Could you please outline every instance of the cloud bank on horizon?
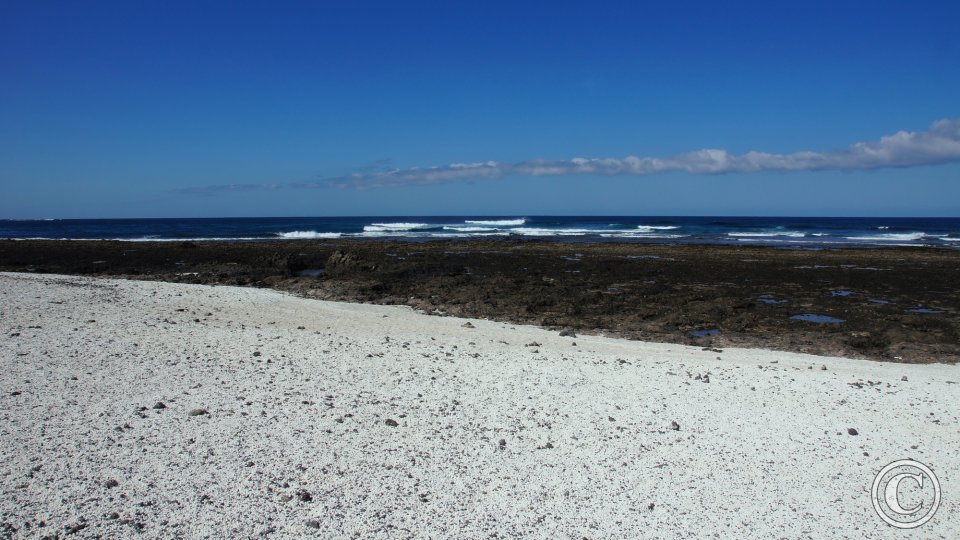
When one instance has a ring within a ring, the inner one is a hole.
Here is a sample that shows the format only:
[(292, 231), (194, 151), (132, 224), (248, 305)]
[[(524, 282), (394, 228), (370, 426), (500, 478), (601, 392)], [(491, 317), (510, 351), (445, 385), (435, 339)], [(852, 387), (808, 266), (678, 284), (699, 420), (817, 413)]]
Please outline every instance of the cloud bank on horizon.
[[(786, 154), (778, 154), (755, 151), (736, 156), (723, 149), (703, 149), (668, 157), (582, 158), (555, 161), (536, 159), (515, 163), (501, 163), (493, 161), (473, 163), (454, 163), (436, 167), (400, 169), (375, 172), (360, 172), (310, 183), (288, 184), (294, 188), (325, 188), (370, 189), (395, 186), (440, 184), (454, 181), (512, 176), (559, 176), (582, 175), (613, 176), (644, 176), (672, 172), (715, 175), (760, 172), (841, 171), (900, 168), (960, 162), (960, 118), (936, 120), (927, 131), (900, 131), (875, 141), (854, 143), (842, 150), (829, 152), (804, 151)], [(253, 186), (248, 184), (241, 186), (214, 186), (184, 190), (195, 193), (234, 190), (238, 187), (247, 190)], [(261, 189), (277, 189), (276, 184), (264, 184)]]

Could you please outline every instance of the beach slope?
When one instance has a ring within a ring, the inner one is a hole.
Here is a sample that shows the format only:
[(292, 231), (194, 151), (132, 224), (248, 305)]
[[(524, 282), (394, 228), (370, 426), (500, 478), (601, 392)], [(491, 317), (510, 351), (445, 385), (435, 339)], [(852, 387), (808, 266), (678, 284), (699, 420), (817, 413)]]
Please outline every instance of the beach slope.
[[(946, 364), (906, 365), (750, 349), (713, 349), (582, 336), (505, 323), (423, 315), (408, 307), (349, 304), (306, 299), (271, 290), (3, 272), (0, 289), (0, 537), (283, 538), (317, 537), (426, 538), (532, 537), (537, 538), (799, 538), (956, 538), (960, 529), (960, 506), (950, 494), (960, 487), (960, 367)], [(888, 462), (909, 457), (933, 468), (946, 495), (931, 522), (910, 533), (883, 523), (871, 507), (870, 488), (876, 474)]]

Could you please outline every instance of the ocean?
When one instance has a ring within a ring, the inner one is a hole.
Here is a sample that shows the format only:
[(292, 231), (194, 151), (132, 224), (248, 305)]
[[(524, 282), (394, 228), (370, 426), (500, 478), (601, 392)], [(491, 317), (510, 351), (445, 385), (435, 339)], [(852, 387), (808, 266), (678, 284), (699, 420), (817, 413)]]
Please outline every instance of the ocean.
[(805, 217), (549, 216), (391, 216), (387, 217), (322, 217), (242, 218), (0, 220), (0, 238), (21, 239), (156, 241), (217, 240), (244, 241), (298, 239), (372, 238), (418, 240), (484, 238), (530, 238), (590, 242), (705, 243), (767, 245), (802, 248), (841, 246), (933, 246), (960, 249), (960, 218), (861, 218)]

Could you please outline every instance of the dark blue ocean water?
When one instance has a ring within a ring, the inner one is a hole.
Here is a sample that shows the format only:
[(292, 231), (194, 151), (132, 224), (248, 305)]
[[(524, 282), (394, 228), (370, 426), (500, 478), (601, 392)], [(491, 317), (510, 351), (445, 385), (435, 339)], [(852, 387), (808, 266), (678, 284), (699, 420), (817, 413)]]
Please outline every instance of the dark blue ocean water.
[(428, 217), (420, 216), (383, 217), (223, 218), (180, 219), (36, 220), (0, 220), (0, 238), (81, 240), (88, 239), (110, 239), (130, 241), (235, 240), (355, 238), (382, 238), (419, 240), (445, 238), (543, 238), (593, 242), (616, 241), (670, 243), (713, 243), (770, 245), (814, 248), (836, 245), (874, 246), (879, 245), (941, 246), (960, 249), (960, 218), (811, 218), (763, 217), (514, 216), (500, 217), (466, 216)]

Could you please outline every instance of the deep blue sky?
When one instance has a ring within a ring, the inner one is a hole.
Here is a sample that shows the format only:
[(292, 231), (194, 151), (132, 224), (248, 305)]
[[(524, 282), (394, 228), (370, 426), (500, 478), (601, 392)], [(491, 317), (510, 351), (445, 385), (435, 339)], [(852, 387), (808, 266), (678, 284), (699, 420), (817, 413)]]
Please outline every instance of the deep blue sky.
[[(960, 163), (895, 169), (712, 175), (673, 173), (642, 177), (527, 176), (362, 190), (288, 187), (355, 172), (494, 160), (504, 162), (581, 157), (668, 156), (704, 148), (781, 153), (836, 150), (903, 130), (924, 131), (937, 119), (960, 117), (960, 2), (657, 2), (322, 2), (309, 7), (300, 2), (58, 2), (5, 0), (0, 11), (0, 218), (463, 214), (922, 215), (960, 216)], [(278, 184), (278, 189), (194, 191), (224, 184)]]

